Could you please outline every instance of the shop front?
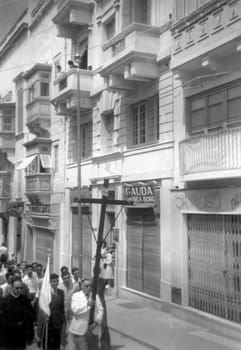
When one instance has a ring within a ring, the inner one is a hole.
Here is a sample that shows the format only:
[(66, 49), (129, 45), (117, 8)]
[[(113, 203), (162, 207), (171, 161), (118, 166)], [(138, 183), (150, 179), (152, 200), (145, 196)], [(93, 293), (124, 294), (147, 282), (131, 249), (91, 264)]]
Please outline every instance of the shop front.
[(127, 287), (156, 297), (160, 297), (160, 220), (159, 191), (156, 181), (142, 181), (144, 182), (126, 183), (123, 185), (124, 199), (133, 201), (134, 205), (135, 206), (126, 208), (127, 224), (126, 230), (127, 238)]
[(175, 194), (176, 207), (181, 210), (183, 216), (186, 223), (187, 283), (187, 302), (189, 306), (207, 313), (236, 322), (241, 322), (241, 210), (241, 188), (224, 188), (226, 189), (204, 190), (191, 190)]

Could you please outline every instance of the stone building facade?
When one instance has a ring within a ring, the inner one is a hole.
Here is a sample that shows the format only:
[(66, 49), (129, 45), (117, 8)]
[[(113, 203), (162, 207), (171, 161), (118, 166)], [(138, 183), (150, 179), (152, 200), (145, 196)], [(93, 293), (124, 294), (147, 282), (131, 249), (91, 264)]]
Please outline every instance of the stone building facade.
[[(100, 205), (78, 205), (78, 197), (101, 198), (104, 179), (109, 179), (109, 198), (133, 200), (134, 207), (107, 206), (104, 234), (108, 245), (115, 243), (115, 288), (119, 295), (161, 305), (181, 305), (240, 323), (241, 312), (237, 307), (240, 296), (240, 191), (239, 187), (240, 155), (240, 36), (241, 0), (204, 1), (126, 0), (57, 0), (37, 1), (29, 0), (28, 5), (1, 44), (0, 53), (0, 95), (12, 97), (0, 104), (0, 108), (11, 105), (14, 127), (13, 150), (7, 150), (9, 165), (5, 164), (8, 177), (4, 175), (10, 190), (1, 201), (2, 236), (7, 240), (10, 250), (25, 259), (45, 263), (47, 254), (51, 255), (53, 268), (58, 271), (61, 265), (79, 266), (83, 277), (91, 274), (95, 249), (95, 238), (98, 230)], [(5, 201), (11, 207), (8, 213), (4, 208)], [(76, 54), (82, 59), (76, 63)]]

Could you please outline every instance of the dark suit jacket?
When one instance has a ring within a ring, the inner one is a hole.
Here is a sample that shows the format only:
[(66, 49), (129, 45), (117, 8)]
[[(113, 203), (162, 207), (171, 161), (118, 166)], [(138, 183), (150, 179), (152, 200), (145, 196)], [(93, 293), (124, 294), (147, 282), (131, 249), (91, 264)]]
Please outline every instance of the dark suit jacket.
[(1, 309), (2, 328), (3, 334), (0, 335), (4, 336), (6, 344), (6, 349), (9, 345), (11, 348), (24, 347), (27, 342), (32, 340), (34, 336), (34, 330), (33, 326), (34, 318), (34, 311), (32, 307), (30, 302), (25, 295), (21, 295), (16, 298), (11, 294), (5, 297), (2, 302)]
[[(48, 322), (48, 329), (55, 329), (60, 331), (65, 321), (64, 300), (64, 293), (61, 289), (57, 289), (57, 294), (55, 295), (52, 294), (51, 301), (49, 305), (50, 307), (50, 316)], [(40, 339), (43, 339), (44, 332), (46, 320), (46, 314), (45, 316), (41, 309), (39, 309), (38, 312), (37, 330), (37, 334)]]
[(65, 320), (64, 300), (64, 291), (57, 289), (57, 294), (55, 295), (52, 294), (51, 302), (49, 306), (50, 306), (50, 313), (51, 311), (49, 322), (49, 328), (57, 329), (61, 329), (63, 324)]

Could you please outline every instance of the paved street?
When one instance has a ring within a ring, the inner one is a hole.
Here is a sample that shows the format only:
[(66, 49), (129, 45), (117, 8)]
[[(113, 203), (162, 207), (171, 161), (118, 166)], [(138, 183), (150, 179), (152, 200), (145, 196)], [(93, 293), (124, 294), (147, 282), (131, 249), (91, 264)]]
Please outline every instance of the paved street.
[[(111, 338), (112, 350), (190, 350), (241, 350), (241, 340), (231, 336), (227, 337), (216, 333), (207, 328), (196, 325), (182, 320), (162, 311), (123, 299), (118, 299), (113, 296), (107, 296), (108, 319)], [(37, 350), (36, 344), (33, 344), (28, 350)]]
[[(144, 345), (143, 345), (138, 342), (131, 339), (114, 331), (111, 331), (111, 344), (112, 342), (111, 350), (140, 350), (153, 349), (152, 347), (148, 347)], [(41, 349), (37, 347), (36, 344), (33, 344), (32, 346), (27, 349), (30, 350), (39, 350)]]

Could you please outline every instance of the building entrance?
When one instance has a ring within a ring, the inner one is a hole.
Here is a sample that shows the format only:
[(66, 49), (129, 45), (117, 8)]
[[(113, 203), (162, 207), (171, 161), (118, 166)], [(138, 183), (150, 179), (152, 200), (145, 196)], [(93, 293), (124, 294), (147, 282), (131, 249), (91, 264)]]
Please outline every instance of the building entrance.
[(128, 208), (127, 211), (127, 284), (130, 288), (149, 294), (153, 296), (160, 297), (160, 232), (159, 219), (155, 214), (153, 208)]
[(188, 247), (188, 284), (189, 306), (214, 315), (236, 322), (241, 322), (241, 215), (200, 214), (187, 214), (187, 221)]

